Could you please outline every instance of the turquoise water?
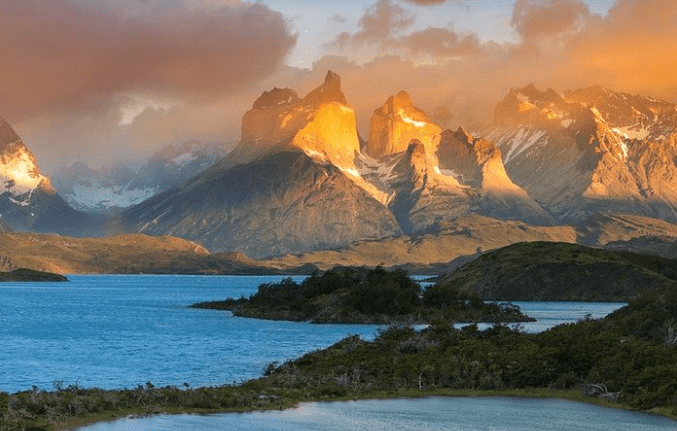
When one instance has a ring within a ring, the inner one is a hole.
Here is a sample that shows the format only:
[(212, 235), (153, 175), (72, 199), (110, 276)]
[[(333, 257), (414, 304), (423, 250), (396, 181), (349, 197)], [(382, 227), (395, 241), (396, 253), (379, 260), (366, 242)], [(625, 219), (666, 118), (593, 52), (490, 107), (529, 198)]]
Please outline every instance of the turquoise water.
[(80, 431), (117, 431), (250, 430), (273, 431), (285, 430), (366, 431), (389, 431), (393, 430), (414, 431), (446, 430), (453, 431), (584, 431), (588, 430), (643, 431), (676, 430), (677, 422), (660, 417), (634, 412), (604, 408), (592, 405), (560, 400), (513, 398), (451, 398), (435, 397), (422, 399), (369, 400), (353, 402), (309, 403), (301, 404), (298, 408), (282, 411), (257, 412), (240, 414), (158, 416), (140, 419), (129, 419), (108, 423), (103, 423), (84, 428)]
[[(329, 346), (349, 334), (359, 334), (366, 339), (373, 338), (378, 331), (375, 325), (319, 325), (300, 322), (267, 321), (232, 317), (229, 312), (191, 309), (187, 306), (196, 302), (251, 295), (262, 282), (278, 282), (282, 276), (192, 276), (98, 275), (94, 276), (70, 276), (70, 283), (0, 283), (0, 391), (11, 392), (30, 389), (34, 385), (49, 391), (57, 381), (64, 385), (77, 384), (82, 387), (130, 388), (150, 381), (157, 386), (189, 384), (194, 387), (238, 382), (260, 376), (266, 365), (273, 361), (283, 362), (313, 350)], [(538, 331), (559, 323), (576, 320), (590, 312), (595, 318), (605, 315), (622, 304), (594, 303), (518, 303), (524, 311), (537, 317), (540, 322), (524, 324), (525, 330)]]

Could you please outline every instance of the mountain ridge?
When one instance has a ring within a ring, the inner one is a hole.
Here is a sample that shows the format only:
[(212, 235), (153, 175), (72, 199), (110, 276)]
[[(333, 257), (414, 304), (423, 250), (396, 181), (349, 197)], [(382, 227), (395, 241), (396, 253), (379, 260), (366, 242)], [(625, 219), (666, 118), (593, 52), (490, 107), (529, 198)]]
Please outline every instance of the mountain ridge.
[[(496, 127), (488, 133), (474, 136), (462, 128), (443, 131), (402, 91), (390, 97), (374, 111), (368, 140), (361, 147), (353, 110), (342, 91), (340, 77), (329, 70), (322, 84), (301, 98), (294, 90), (277, 88), (264, 92), (242, 117), (242, 139), (236, 148), (219, 162), (174, 189), (124, 211), (115, 226), (123, 231), (176, 235), (202, 242), (214, 251), (243, 251), (257, 259), (338, 248), (360, 241), (432, 234), (474, 215), (511, 222), (520, 221), (532, 226), (572, 226), (577, 232), (574, 241), (591, 236), (582, 229), (594, 214), (632, 214), (677, 222), (670, 216), (677, 205), (677, 196), (667, 187), (650, 186), (656, 181), (671, 184), (672, 169), (667, 165), (672, 149), (650, 150), (653, 144), (626, 138), (606, 117), (629, 115), (623, 124), (662, 124), (668, 120), (649, 119), (647, 112), (657, 112), (670, 119), (669, 103), (646, 98), (633, 98), (596, 88), (560, 94), (553, 90), (540, 91), (534, 86), (511, 90), (496, 108)], [(647, 171), (645, 186), (640, 193), (638, 172), (644, 158), (665, 168), (660, 172)], [(643, 100), (647, 105), (634, 112), (628, 105)], [(627, 104), (614, 109), (619, 100)]]

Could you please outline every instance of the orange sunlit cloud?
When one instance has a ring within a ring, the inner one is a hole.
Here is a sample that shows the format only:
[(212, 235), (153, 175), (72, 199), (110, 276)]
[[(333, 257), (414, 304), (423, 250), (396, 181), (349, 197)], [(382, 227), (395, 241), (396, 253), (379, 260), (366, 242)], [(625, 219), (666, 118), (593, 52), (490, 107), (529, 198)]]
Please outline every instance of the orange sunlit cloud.
[(283, 16), (259, 4), (213, 7), (207, 10), (192, 8), (178, 2), (134, 10), (126, 10), (102, 0), (84, 3), (65, 0), (27, 0), (19, 2), (3, 2), (0, 6), (0, 51), (2, 55), (2, 75), (0, 81), (0, 112), (8, 112), (15, 119), (56, 110), (95, 109), (110, 103), (113, 96), (124, 92), (175, 98), (218, 96), (266, 76), (282, 62), (295, 43), (295, 36), (291, 34)]
[(115, 0), (135, 8), (112, 6), (112, 0), (50, 0), (0, 3), (0, 50), (3, 54), (3, 69), (0, 75), (0, 116), (10, 121), (41, 161), (78, 157), (99, 162), (122, 155), (141, 158), (166, 145), (192, 139), (233, 142), (239, 138), (241, 116), (261, 92), (275, 86), (295, 88), (301, 95), (319, 84), (329, 68), (341, 75), (344, 93), (355, 108), (360, 134), (368, 137), (369, 117), (388, 97), (403, 89), (409, 92), (415, 105), (429, 113), (440, 112), (444, 127), (466, 126), (478, 130), (491, 120), (493, 106), (512, 88), (533, 83), (541, 88), (570, 89), (599, 85), (620, 91), (644, 94), (677, 102), (677, 55), (677, 3), (672, 0), (617, 0), (605, 16), (594, 14), (591, 0), (526, 0), (506, 1), (504, 24), (514, 36), (508, 41), (488, 41), (482, 27), (472, 32), (454, 30), (455, 16), (449, 14), (448, 25), (419, 25), (422, 15), (437, 13), (445, 7), (482, 10), (483, 0), (375, 0), (364, 7), (362, 17), (338, 18), (333, 8), (326, 18), (345, 30), (324, 44), (325, 57), (316, 59), (312, 70), (298, 69), (284, 65), (298, 38), (289, 27), (292, 18), (263, 5), (220, 0), (169, 0), (162, 2)]

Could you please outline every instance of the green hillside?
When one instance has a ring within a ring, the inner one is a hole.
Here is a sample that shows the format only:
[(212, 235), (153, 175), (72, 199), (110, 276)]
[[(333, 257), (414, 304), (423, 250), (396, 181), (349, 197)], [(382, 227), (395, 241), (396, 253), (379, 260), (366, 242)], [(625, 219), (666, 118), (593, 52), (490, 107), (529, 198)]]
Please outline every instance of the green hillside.
[(661, 257), (603, 250), (567, 243), (532, 242), (514, 244), (486, 254), (451, 273), (440, 277), (439, 285), (474, 294), (486, 299), (507, 300), (582, 300), (587, 301), (602, 300), (606, 301), (625, 300), (636, 296), (639, 291), (660, 291), (677, 283), (677, 261)]

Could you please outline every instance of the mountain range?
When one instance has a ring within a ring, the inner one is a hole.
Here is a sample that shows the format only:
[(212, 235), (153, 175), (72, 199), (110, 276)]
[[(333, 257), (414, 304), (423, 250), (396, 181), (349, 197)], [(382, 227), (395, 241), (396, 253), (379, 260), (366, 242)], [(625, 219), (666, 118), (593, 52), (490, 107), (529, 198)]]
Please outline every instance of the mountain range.
[(189, 141), (177, 146), (167, 146), (154, 154), (138, 166), (132, 167), (127, 163), (119, 162), (96, 169), (91, 169), (86, 163), (79, 161), (69, 166), (58, 169), (51, 177), (54, 187), (69, 205), (76, 210), (92, 213), (111, 214), (139, 203), (156, 194), (171, 188), (191, 178), (215, 163), (227, 153), (229, 148), (226, 144), (208, 144), (197, 141)]
[[(277, 262), (314, 263), (324, 258), (340, 264), (342, 259), (374, 263), (446, 262), (519, 241), (565, 241), (599, 246), (631, 241), (630, 247), (646, 247), (653, 240), (669, 245), (677, 236), (677, 106), (665, 101), (607, 90), (599, 87), (559, 93), (551, 89), (541, 91), (532, 86), (512, 90), (496, 105), (492, 127), (472, 133), (465, 129), (443, 130), (415, 105), (405, 90), (391, 96), (372, 113), (368, 138), (363, 141), (357, 131), (354, 110), (342, 91), (340, 77), (330, 71), (322, 84), (301, 98), (294, 90), (275, 88), (262, 94), (242, 117), (242, 138), (233, 151), (191, 143), (159, 153), (138, 170), (123, 168), (95, 172), (80, 163), (54, 176), (71, 205), (89, 212), (117, 212), (98, 227), (98, 234), (129, 233), (178, 236), (199, 243), (213, 252), (240, 251), (255, 259), (274, 258)], [(38, 169), (34, 158), (8, 124), (0, 122), (1, 175), (6, 189), (0, 202), (1, 225), (10, 229), (67, 233), (88, 216), (69, 207)], [(112, 196), (106, 202), (87, 197)], [(13, 177), (10, 172), (25, 172)]]

